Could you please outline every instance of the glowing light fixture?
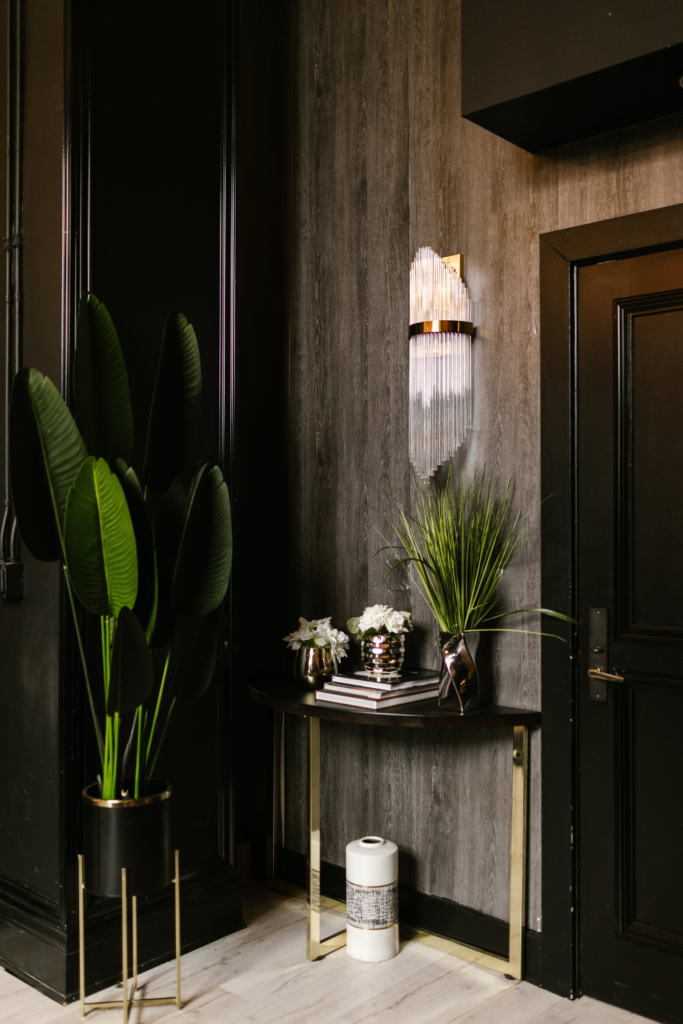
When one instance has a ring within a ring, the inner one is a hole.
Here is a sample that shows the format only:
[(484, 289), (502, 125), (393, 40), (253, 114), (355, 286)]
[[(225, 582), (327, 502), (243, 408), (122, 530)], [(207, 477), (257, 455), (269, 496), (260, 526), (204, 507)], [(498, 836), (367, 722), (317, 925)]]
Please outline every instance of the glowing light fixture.
[(410, 324), (409, 425), (410, 459), (418, 475), (426, 481), (441, 464), (451, 457), (463, 442), (472, 422), (472, 371), (471, 348), (473, 331), (471, 301), (462, 277), (463, 257), (459, 255), (442, 258), (429, 247), (423, 247), (416, 253), (410, 272)]

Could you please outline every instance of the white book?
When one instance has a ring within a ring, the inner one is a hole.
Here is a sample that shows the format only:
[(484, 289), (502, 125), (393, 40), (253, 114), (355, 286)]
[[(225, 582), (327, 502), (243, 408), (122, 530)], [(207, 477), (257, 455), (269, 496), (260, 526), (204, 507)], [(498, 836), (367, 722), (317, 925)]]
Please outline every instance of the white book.
[(433, 687), (432, 689), (415, 693), (411, 692), (393, 695), (388, 698), (363, 698), (348, 694), (339, 694), (324, 690), (315, 690), (316, 700), (321, 702), (339, 704), (350, 707), (355, 707), (373, 710), (380, 710), (390, 707), (428, 700), (438, 697), (438, 687)]
[(439, 673), (422, 670), (414, 671), (406, 671), (389, 676), (381, 677), (374, 676), (363, 670), (350, 674), (338, 674), (332, 676), (332, 683), (348, 686), (362, 686), (380, 690), (393, 691), (409, 689), (429, 683), (434, 685), (439, 683)]
[(323, 687), (324, 691), (363, 697), (384, 702), (394, 696), (404, 696), (407, 692), (411, 694), (435, 689), (435, 682), (420, 683), (410, 686), (407, 691), (403, 688), (388, 690), (381, 690), (373, 689), (360, 682), (356, 685), (325, 683)]

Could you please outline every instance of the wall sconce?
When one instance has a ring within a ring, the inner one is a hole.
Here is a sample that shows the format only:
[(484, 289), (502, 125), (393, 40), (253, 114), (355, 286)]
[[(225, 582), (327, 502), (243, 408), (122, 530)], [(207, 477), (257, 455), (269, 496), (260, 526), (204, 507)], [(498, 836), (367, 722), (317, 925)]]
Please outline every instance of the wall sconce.
[(426, 481), (441, 464), (451, 457), (463, 442), (472, 422), (472, 372), (471, 349), (473, 331), (471, 304), (467, 288), (462, 279), (463, 259), (461, 254), (442, 258), (429, 247), (418, 249), (410, 270), (410, 327), (409, 420), (410, 460), (419, 476)]

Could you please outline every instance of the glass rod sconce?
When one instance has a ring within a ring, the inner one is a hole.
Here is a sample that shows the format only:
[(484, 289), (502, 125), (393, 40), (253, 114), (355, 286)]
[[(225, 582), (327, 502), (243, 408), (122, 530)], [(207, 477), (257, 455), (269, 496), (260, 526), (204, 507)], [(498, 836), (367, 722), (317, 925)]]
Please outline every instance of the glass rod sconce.
[(427, 480), (463, 443), (472, 421), (472, 372), (471, 349), (473, 331), (471, 301), (462, 277), (463, 257), (459, 255), (442, 258), (429, 247), (423, 247), (416, 253), (410, 272), (409, 438), (411, 462), (420, 478)]

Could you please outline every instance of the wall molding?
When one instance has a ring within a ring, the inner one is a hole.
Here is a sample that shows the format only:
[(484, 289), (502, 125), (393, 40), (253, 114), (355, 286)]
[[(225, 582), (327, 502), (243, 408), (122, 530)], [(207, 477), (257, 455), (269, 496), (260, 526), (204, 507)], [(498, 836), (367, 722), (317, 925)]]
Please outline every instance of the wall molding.
[[(59, 1003), (69, 1003), (79, 998), (78, 961), (78, 932), (65, 927), (57, 912), (39, 914), (36, 897), (20, 903), (3, 883), (0, 893), (0, 965)], [(200, 871), (181, 872), (181, 919), (182, 953), (188, 952), (245, 927), (241, 914), (241, 894), (237, 870), (217, 860)], [(120, 980), (121, 917), (119, 899), (91, 899), (85, 913), (87, 994), (91, 994)], [(138, 900), (139, 970), (145, 970), (172, 959), (175, 954), (174, 909), (174, 891), (170, 888)]]

